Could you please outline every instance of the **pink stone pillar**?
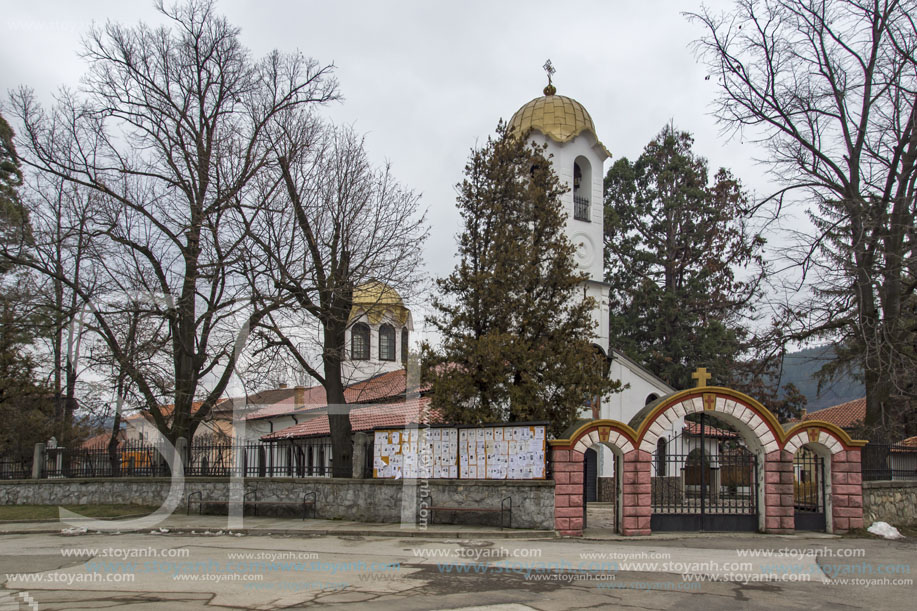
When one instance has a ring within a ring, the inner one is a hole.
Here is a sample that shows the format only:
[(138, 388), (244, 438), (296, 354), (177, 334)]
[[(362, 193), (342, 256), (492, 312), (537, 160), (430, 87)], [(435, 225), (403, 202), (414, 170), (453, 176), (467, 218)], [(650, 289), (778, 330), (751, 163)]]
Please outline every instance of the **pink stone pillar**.
[(795, 531), (793, 454), (784, 450), (776, 450), (765, 455), (765, 482), (764, 501), (765, 531), (774, 534), (791, 534)]
[(553, 476), (555, 483), (555, 529), (563, 536), (583, 536), (583, 464), (584, 454), (568, 448), (552, 448), (552, 460)]
[(651, 453), (639, 450), (634, 450), (625, 454), (623, 458), (623, 491), (620, 510), (622, 517), (622, 524), (621, 535), (647, 535), (651, 534), (650, 522), (652, 509), (651, 488)]
[(864, 524), (863, 513), (861, 464), (861, 451), (859, 447), (833, 454), (831, 464), (831, 486), (830, 491), (832, 502), (833, 533), (842, 534), (852, 529), (862, 528)]

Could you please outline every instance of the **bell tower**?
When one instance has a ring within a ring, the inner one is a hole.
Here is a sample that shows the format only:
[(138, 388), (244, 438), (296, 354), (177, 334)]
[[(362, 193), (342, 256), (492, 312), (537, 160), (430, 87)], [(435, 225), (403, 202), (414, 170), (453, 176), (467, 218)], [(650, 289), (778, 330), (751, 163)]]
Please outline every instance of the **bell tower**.
[(609, 347), (608, 329), (609, 319), (608, 293), (604, 278), (603, 241), (603, 163), (611, 155), (598, 138), (591, 116), (579, 102), (566, 96), (557, 95), (551, 79), (555, 71), (549, 59), (544, 66), (548, 76), (548, 85), (543, 89), (543, 94), (524, 105), (514, 114), (509, 123), (509, 132), (527, 136), (538, 145), (547, 145), (546, 153), (551, 159), (555, 173), (569, 189), (562, 197), (563, 208), (567, 214), (566, 229), (567, 236), (576, 247), (575, 257), (578, 268), (587, 273), (589, 278), (583, 288), (585, 296), (590, 296), (597, 302), (592, 317), (596, 324), (596, 342), (607, 355)]

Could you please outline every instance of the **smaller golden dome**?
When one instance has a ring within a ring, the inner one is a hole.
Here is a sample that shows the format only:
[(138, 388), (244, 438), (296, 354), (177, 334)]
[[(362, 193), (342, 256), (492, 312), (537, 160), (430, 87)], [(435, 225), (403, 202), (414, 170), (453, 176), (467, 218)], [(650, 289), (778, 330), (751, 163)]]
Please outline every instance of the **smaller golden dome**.
[(524, 134), (533, 129), (538, 131), (555, 141), (561, 143), (569, 142), (583, 132), (589, 132), (596, 140), (597, 145), (609, 156), (610, 155), (598, 139), (593, 120), (582, 104), (570, 97), (554, 95), (555, 88), (549, 85), (545, 90), (545, 95), (535, 98), (520, 108), (513, 116), (508, 125), (510, 133)]
[(405, 307), (402, 299), (396, 290), (382, 282), (373, 280), (355, 287), (353, 293), (353, 306), (394, 306)]
[(387, 317), (397, 321), (402, 325), (407, 324), (410, 314), (398, 292), (386, 284), (375, 280), (371, 280), (354, 288), (351, 313), (349, 319), (351, 321), (365, 313), (372, 324), (378, 324)]

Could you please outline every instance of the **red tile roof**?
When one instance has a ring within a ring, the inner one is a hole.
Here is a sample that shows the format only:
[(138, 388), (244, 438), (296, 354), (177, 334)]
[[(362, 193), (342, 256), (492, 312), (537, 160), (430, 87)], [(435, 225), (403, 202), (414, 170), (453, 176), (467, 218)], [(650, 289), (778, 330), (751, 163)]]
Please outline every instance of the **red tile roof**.
[[(304, 401), (302, 405), (295, 406), (295, 395), (291, 394), (278, 402), (267, 405), (245, 416), (245, 420), (253, 420), (273, 417), (296, 413), (324, 407), (327, 405), (325, 389), (321, 386), (313, 386), (305, 389), (304, 394)], [(251, 400), (258, 395), (265, 395), (268, 391), (264, 391), (248, 398)]]
[(897, 443), (900, 445), (917, 448), (917, 436), (913, 436), (902, 440)]
[[(111, 433), (102, 433), (88, 439), (81, 444), (81, 448), (86, 449), (107, 449), (111, 437)], [(125, 438), (123, 430), (119, 431), (118, 438), (119, 442), (124, 441)]]
[[(350, 404), (385, 402), (396, 399), (403, 399), (406, 389), (406, 370), (402, 369), (380, 374), (366, 380), (349, 385), (344, 391), (345, 401)], [(292, 396), (279, 403), (268, 405), (246, 416), (246, 420), (254, 420), (304, 412), (328, 406), (324, 387), (319, 385), (305, 389), (305, 400), (302, 405), (296, 406)], [(425, 387), (418, 390), (428, 390)]]
[(802, 419), (803, 421), (820, 420), (833, 424), (841, 428), (847, 428), (851, 427), (865, 419), (866, 409), (866, 400), (865, 397), (806, 414)]
[(349, 385), (344, 391), (346, 403), (365, 403), (377, 401), (397, 395), (404, 395), (406, 386), (406, 370), (402, 369), (372, 377), (364, 381)]
[[(354, 432), (367, 431), (379, 427), (402, 427), (412, 423), (441, 423), (441, 416), (438, 411), (430, 410), (430, 397), (420, 397), (399, 403), (393, 403), (352, 408), (350, 412), (351, 427)], [(265, 441), (331, 435), (327, 415), (323, 414), (307, 421), (261, 437)]]
[[(719, 428), (709, 425), (704, 425), (704, 434), (706, 437), (713, 438), (729, 439), (738, 437), (738, 433)], [(685, 434), (694, 435), (701, 435), (701, 428), (699, 423), (687, 421), (683, 430)]]

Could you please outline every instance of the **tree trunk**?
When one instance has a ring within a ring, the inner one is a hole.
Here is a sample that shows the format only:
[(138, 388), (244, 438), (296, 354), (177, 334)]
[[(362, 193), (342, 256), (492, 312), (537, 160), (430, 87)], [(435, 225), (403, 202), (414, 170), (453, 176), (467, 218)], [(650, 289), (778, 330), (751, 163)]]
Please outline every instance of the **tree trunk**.
[(332, 477), (352, 478), (352, 429), (343, 386), (341, 365), (345, 341), (345, 323), (335, 321), (325, 326), (325, 349), (323, 358), (324, 362), (325, 385), (332, 450)]
[(111, 469), (111, 473), (112, 477), (119, 477), (121, 463), (119, 454), (117, 450), (119, 443), (118, 437), (120, 432), (121, 418), (120, 408), (115, 414), (111, 432), (111, 437), (108, 444), (108, 453)]

